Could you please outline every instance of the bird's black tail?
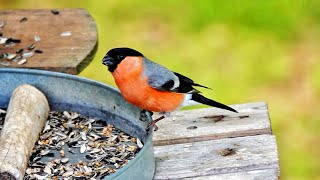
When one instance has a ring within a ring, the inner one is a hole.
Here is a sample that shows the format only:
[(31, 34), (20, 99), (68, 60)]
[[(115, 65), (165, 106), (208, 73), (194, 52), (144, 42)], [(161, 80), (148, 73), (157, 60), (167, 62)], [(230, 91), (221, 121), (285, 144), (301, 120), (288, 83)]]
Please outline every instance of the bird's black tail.
[(215, 101), (207, 98), (203, 96), (202, 95), (197, 93), (198, 94), (192, 94), (192, 96), (191, 100), (193, 100), (200, 103), (215, 107), (227, 110), (238, 113), (236, 110), (228, 106)]

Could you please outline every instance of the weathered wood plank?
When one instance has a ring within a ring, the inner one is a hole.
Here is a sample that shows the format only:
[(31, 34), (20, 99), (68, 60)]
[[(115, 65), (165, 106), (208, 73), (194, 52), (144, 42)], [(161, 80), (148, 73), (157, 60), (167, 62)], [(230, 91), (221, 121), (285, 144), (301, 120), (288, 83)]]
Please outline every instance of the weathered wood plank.
[[(239, 172), (256, 170), (273, 169), (279, 170), (278, 155), (275, 137), (271, 135), (256, 135), (258, 136), (253, 136), (213, 140), (189, 143), (160, 146), (155, 146), (155, 153), (157, 165), (155, 179), (167, 179), (190, 178), (202, 176), (208, 176), (218, 174)], [(228, 148), (233, 150), (231, 154), (225, 153), (226, 148)]]
[(276, 169), (266, 169), (264, 170), (258, 170), (250, 171), (238, 172), (234, 173), (220, 174), (207, 176), (188, 178), (184, 178), (187, 180), (274, 180), (278, 179), (279, 173), (280, 172)]
[[(5, 61), (10, 63), (10, 67), (17, 67), (43, 69), (64, 72), (72, 74), (77, 74), (89, 64), (93, 58), (97, 48), (97, 30), (95, 22), (85, 9), (59, 9), (60, 14), (54, 15), (50, 9), (37, 9), (35, 10), (0, 10), (0, 21), (4, 21), (4, 26), (0, 30), (3, 37), (9, 37), (17, 39), (21, 39), (21, 43), (18, 43), (13, 46), (9, 47), (0, 46), (0, 54), (5, 52), (14, 53), (20, 48), (24, 48), (26, 53), (26, 48), (31, 44), (35, 43), (35, 49), (40, 49), (44, 52), (41, 54), (36, 54), (32, 57), (27, 59), (27, 63), (22, 65), (18, 65), (17, 62)], [(70, 31), (72, 35), (63, 37), (60, 33)], [(42, 40), (38, 42), (35, 42), (34, 36), (38, 34)], [(27, 21), (20, 22), (20, 20), (26, 16)], [(0, 67), (4, 67), (2, 64)]]
[[(239, 113), (234, 113), (214, 108), (206, 108), (194, 110), (179, 111), (175, 112), (169, 117), (157, 123), (159, 130), (154, 133), (154, 145), (164, 145), (200, 141), (214, 139), (255, 135), (264, 134), (271, 134), (271, 130), (267, 106), (267, 103), (249, 103), (247, 104), (233, 105), (232, 107), (239, 111)], [(224, 119), (219, 119), (218, 115), (225, 115)]]
[(29, 85), (24, 84), (15, 89), (11, 97), (3, 129), (0, 138), (0, 180), (15, 179), (23, 179), (28, 163), (29, 157), (30, 157), (34, 146), (39, 137), (39, 134), (43, 128), (48, 117), (49, 111), (49, 104), (44, 94), (34, 87)]

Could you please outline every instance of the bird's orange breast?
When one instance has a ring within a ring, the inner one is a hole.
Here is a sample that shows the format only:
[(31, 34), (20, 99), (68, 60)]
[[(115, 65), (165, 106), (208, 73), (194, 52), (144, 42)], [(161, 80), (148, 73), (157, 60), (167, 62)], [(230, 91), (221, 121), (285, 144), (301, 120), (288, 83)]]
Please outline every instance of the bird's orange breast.
[(112, 74), (119, 89), (124, 98), (129, 102), (143, 109), (156, 112), (169, 112), (179, 108), (184, 100), (184, 94), (172, 92), (160, 91), (149, 86), (147, 81), (147, 77), (143, 77), (143, 64), (142, 57), (126, 57), (118, 66)]

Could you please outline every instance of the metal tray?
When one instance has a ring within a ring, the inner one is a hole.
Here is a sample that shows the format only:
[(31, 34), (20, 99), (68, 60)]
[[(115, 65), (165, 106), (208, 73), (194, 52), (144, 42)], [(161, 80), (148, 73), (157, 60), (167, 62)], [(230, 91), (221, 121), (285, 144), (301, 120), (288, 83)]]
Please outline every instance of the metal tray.
[(139, 119), (141, 110), (125, 101), (122, 97), (118, 90), (104, 84), (91, 80), (77, 76), (61, 73), (40, 70), (17, 68), (0, 68), (0, 108), (7, 108), (13, 90), (18, 86), (22, 84), (29, 84), (34, 86), (45, 94), (50, 105), (51, 110), (62, 111), (75, 111), (88, 116), (102, 119), (113, 125), (123, 131), (142, 140), (144, 146), (134, 159), (115, 173), (109, 176), (107, 179), (115, 179), (119, 180), (126, 179), (137, 179), (141, 180), (146, 179), (152, 179), (155, 171), (155, 163), (152, 139), (152, 129), (149, 134), (145, 130), (146, 125), (151, 119), (150, 115), (146, 113), (146, 122)]

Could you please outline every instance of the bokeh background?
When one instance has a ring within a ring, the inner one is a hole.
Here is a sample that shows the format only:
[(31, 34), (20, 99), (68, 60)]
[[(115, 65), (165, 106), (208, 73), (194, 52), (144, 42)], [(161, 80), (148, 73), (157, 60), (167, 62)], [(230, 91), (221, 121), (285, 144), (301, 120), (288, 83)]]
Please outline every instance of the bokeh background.
[(320, 34), (320, 0), (242, 0), (217, 1), (207, 0), (191, 0), (187, 1), (173, 0), (150, 1), (146, 0), (93, 0), (87, 1), (71, 0), (67, 1), (61, 0), (44, 1), (38, 0), (0, 0), (0, 9), (29, 8), (86, 8), (95, 20), (99, 31), (99, 45), (97, 53), (93, 61), (80, 75), (89, 78), (114, 86), (113, 79), (101, 63), (101, 59), (110, 48), (127, 46), (139, 50), (151, 59), (176, 71), (193, 78), (195, 81), (213, 88), (213, 91), (203, 89), (204, 95), (228, 104), (234, 104), (261, 101), (268, 101), (272, 126), (277, 139), (280, 157), (281, 179), (320, 179), (320, 108)]

